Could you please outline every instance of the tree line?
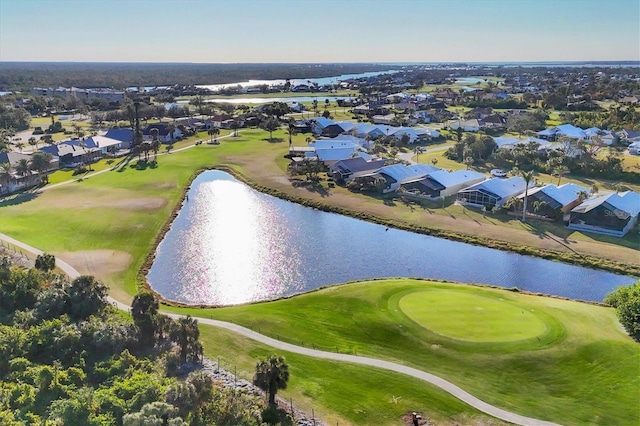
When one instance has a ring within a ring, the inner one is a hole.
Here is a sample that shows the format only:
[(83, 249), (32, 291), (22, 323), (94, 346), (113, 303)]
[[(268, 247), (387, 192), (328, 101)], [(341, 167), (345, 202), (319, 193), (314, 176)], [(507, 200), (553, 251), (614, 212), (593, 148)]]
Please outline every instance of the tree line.
[(0, 66), (0, 90), (7, 91), (21, 90), (26, 91), (34, 87), (63, 87), (96, 88), (105, 87), (122, 89), (132, 86), (148, 86), (224, 84), (252, 79), (266, 80), (279, 79), (305, 79), (337, 76), (343, 74), (355, 74), (374, 71), (384, 71), (393, 69), (394, 65), (370, 64), (216, 64), (176, 63), (48, 63), (2, 62)]

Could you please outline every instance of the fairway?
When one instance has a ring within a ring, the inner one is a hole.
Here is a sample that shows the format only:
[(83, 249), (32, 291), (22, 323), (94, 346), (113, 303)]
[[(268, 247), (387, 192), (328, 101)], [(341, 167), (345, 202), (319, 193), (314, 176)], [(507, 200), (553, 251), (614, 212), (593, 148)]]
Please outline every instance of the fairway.
[(544, 333), (547, 328), (545, 322), (535, 315), (533, 309), (508, 302), (501, 298), (497, 299), (457, 290), (434, 290), (413, 292), (401, 298), (399, 302), (399, 306), (402, 312), (419, 325), (433, 332), (445, 337), (472, 342), (510, 342), (534, 338)]

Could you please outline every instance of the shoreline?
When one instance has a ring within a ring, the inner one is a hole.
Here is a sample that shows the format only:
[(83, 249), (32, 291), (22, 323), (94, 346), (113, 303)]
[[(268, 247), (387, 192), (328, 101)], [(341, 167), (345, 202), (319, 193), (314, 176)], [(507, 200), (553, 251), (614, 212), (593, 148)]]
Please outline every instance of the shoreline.
[[(640, 278), (640, 266), (626, 264), (586, 255), (571, 254), (525, 246), (517, 246), (511, 243), (449, 231), (439, 230), (427, 227), (414, 226), (379, 217), (365, 212), (358, 212), (291, 195), (279, 190), (261, 185), (248, 178), (231, 166), (223, 163), (212, 167), (198, 169), (192, 174), (184, 188), (183, 192), (172, 211), (167, 221), (162, 227), (136, 275), (136, 288), (153, 292), (163, 305), (180, 308), (189, 308), (210, 309), (222, 307), (221, 305), (189, 304), (171, 300), (165, 298), (151, 287), (147, 279), (147, 275), (155, 259), (157, 248), (171, 228), (182, 207), (192, 183), (201, 173), (211, 170), (216, 170), (228, 173), (239, 181), (260, 192), (307, 207), (338, 214), (393, 228), (416, 233), (523, 255), (535, 257), (633, 277)], [(510, 288), (489, 285), (469, 283), (457, 283), (503, 289), (509, 291), (518, 291), (524, 294), (528, 294), (606, 306), (603, 302), (595, 302)], [(295, 297), (300, 294), (296, 294), (255, 302), (249, 302), (240, 305), (270, 302)], [(310, 291), (317, 291), (331, 286), (349, 284), (348, 283), (336, 283), (318, 288)], [(436, 281), (449, 282), (440, 280), (428, 280)]]

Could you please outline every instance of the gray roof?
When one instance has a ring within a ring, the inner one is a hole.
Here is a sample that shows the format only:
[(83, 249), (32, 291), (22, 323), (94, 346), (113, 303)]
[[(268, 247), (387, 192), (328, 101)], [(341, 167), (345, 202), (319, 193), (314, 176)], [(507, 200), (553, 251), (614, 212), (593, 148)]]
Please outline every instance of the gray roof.
[(464, 189), (463, 191), (483, 190), (497, 196), (501, 199), (503, 199), (518, 195), (525, 191), (526, 185), (524, 179), (518, 175), (507, 179), (497, 178), (489, 179)]

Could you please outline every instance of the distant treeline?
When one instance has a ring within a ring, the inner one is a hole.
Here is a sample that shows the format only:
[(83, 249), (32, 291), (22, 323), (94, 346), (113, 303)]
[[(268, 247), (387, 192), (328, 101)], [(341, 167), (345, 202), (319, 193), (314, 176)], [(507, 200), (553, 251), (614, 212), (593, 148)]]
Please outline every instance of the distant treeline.
[(33, 87), (72, 87), (87, 88), (104, 87), (121, 89), (132, 86), (147, 86), (220, 84), (237, 82), (252, 79), (309, 79), (376, 71), (383, 71), (401, 68), (397, 65), (363, 64), (210, 64), (184, 63), (108, 63), (0, 62), (0, 91), (22, 91), (29, 90)]

